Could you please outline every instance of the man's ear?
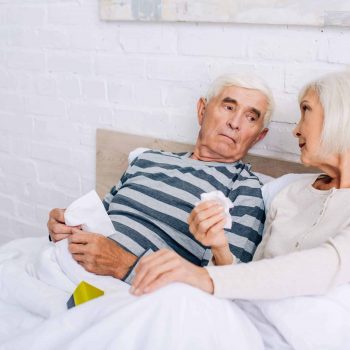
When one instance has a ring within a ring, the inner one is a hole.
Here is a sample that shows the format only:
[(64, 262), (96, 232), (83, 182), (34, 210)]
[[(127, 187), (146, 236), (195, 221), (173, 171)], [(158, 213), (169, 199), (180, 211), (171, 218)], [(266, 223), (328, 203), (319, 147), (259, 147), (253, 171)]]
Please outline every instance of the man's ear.
[(197, 116), (199, 125), (201, 126), (205, 115), (207, 101), (206, 98), (202, 97), (198, 100), (197, 105)]
[(254, 144), (255, 144), (264, 139), (269, 130), (268, 128), (264, 128), (260, 133), (254, 142)]

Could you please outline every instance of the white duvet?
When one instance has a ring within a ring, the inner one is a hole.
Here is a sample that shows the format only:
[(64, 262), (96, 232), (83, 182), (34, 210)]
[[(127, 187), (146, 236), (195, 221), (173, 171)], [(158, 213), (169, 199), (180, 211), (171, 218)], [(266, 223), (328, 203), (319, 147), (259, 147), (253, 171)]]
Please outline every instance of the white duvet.
[[(57, 262), (55, 245), (47, 241), (46, 238), (28, 238), (14, 241), (0, 248), (0, 349), (163, 349), (263, 349), (263, 338), (266, 344), (266, 334), (260, 334), (251, 319), (235, 302), (219, 299), (185, 285), (173, 284), (150, 295), (135, 297), (129, 294), (127, 284), (116, 280), (114, 287), (103, 296), (69, 310), (66, 309), (66, 302), (76, 286), (63, 272)], [(345, 350), (350, 349), (350, 286), (346, 285), (334, 290), (326, 296), (292, 298), (279, 301), (247, 303), (259, 309), (267, 320), (277, 329), (294, 349), (306, 350), (310, 349)], [(268, 348), (274, 348), (274, 337), (269, 333)], [(249, 312), (249, 308), (242, 308)]]
[(28, 238), (14, 241), (0, 248), (0, 349), (7, 349), (139, 349), (214, 349), (263, 349), (262, 340), (257, 330), (238, 306), (229, 301), (221, 300), (193, 288), (180, 284), (173, 284), (153, 294), (140, 297), (135, 297), (129, 294), (129, 286), (121, 281), (114, 281), (118, 287), (103, 296), (69, 310), (66, 309), (66, 303), (75, 287), (60, 269), (56, 259), (54, 244), (47, 242), (47, 238)]

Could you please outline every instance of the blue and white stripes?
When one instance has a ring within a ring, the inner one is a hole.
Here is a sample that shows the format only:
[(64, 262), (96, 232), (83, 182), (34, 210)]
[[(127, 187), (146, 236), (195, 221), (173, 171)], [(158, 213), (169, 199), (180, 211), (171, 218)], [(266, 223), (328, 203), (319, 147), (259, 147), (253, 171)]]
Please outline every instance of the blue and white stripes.
[(225, 163), (203, 162), (189, 158), (190, 153), (173, 153), (157, 151), (147, 151), (138, 156), (131, 164), (118, 183), (104, 199), (104, 204), (117, 232), (109, 237), (116, 241), (128, 251), (139, 257), (149, 250), (155, 251), (161, 248), (166, 247), (174, 250), (183, 257), (199, 266), (207, 265), (212, 256), (210, 248), (203, 245), (194, 239), (187, 224), (188, 216), (200, 198), (200, 193), (220, 190), (234, 203), (234, 207), (230, 210), (233, 220), (232, 228), (225, 231), (228, 237), (231, 250), (238, 260), (245, 262), (250, 261), (257, 245), (261, 239), (265, 216), (260, 184), (258, 178), (249, 171), (250, 167), (240, 161), (232, 164)]

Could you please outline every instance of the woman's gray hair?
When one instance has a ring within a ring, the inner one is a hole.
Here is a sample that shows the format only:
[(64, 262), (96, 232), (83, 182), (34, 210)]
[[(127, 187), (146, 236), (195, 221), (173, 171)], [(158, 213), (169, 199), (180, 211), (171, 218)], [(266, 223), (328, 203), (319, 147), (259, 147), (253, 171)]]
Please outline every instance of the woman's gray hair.
[(270, 120), (275, 106), (273, 97), (272, 93), (270, 89), (264, 81), (259, 77), (255, 75), (246, 73), (234, 74), (225, 74), (220, 76), (212, 82), (207, 92), (206, 98), (208, 102), (213, 98), (219, 95), (225, 87), (233, 86), (260, 91), (266, 97), (268, 105), (266, 113), (264, 117), (264, 126), (266, 127)]
[(323, 128), (321, 138), (321, 151), (327, 154), (339, 154), (350, 150), (350, 71), (343, 71), (341, 72), (331, 73), (313, 81), (305, 85), (299, 93), (299, 104), (307, 93), (311, 90), (317, 94), (324, 111), (324, 117)]

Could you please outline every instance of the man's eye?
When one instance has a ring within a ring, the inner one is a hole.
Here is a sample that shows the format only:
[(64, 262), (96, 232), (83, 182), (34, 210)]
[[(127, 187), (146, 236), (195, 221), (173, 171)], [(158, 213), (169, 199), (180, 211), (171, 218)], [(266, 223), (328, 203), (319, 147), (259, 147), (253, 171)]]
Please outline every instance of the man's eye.
[(249, 114), (248, 113), (247, 118), (250, 122), (254, 122), (258, 119), (256, 115), (254, 114)]
[(224, 108), (227, 110), (232, 111), (234, 109), (233, 106), (229, 105), (225, 105)]

